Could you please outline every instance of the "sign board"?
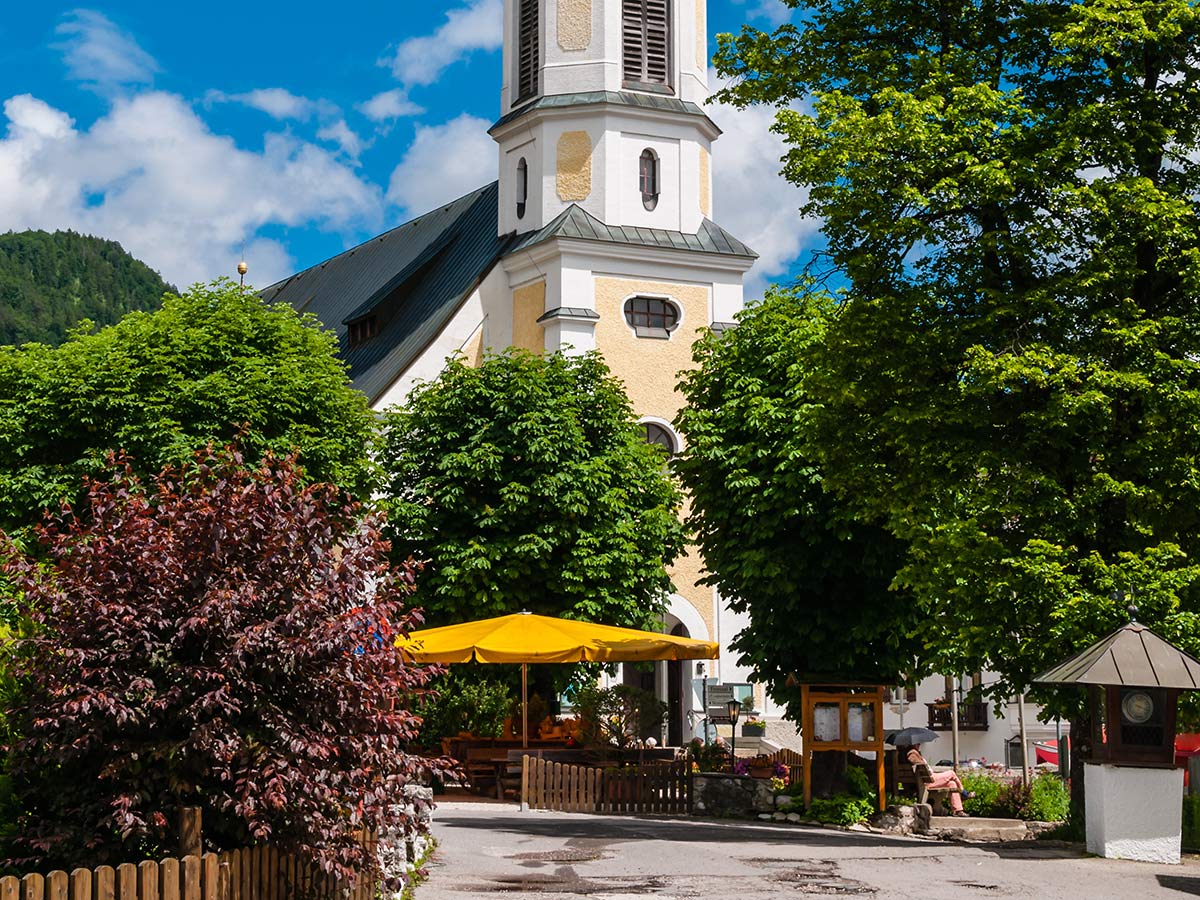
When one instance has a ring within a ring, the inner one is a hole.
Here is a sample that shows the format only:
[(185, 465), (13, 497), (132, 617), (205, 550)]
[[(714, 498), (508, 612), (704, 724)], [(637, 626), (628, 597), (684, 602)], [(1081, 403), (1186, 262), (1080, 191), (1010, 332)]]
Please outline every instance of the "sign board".
[(735, 685), (729, 684), (718, 684), (716, 685), (709, 685), (707, 691), (708, 705), (710, 708), (718, 706), (722, 707), (723, 714), (727, 715), (726, 704), (735, 698)]
[(735, 685), (718, 685), (709, 685), (707, 694), (708, 706), (706, 712), (708, 720), (714, 724), (731, 724), (726, 703), (735, 698)]

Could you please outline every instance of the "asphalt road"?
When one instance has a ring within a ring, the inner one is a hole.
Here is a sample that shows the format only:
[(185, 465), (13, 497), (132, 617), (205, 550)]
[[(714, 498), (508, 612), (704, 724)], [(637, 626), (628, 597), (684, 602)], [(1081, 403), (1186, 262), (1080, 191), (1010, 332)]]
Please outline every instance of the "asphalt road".
[(442, 804), (434, 815), (433, 832), (440, 845), (429, 865), (430, 879), (417, 890), (417, 900), (462, 900), (525, 895), (550, 900), (633, 900), (637, 898), (729, 898), (733, 900), (821, 896), (878, 898), (882, 900), (962, 900), (1009, 897), (1049, 900), (1172, 900), (1200, 896), (1200, 860), (1188, 860), (1180, 867), (1106, 861), (1033, 844), (1015, 851), (762, 823), (599, 816), (520, 811), (510, 805)]

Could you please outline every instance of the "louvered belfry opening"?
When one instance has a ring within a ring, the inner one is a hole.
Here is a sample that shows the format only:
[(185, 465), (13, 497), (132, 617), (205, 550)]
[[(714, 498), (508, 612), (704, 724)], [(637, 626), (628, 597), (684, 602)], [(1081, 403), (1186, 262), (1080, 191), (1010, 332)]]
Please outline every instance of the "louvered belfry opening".
[(622, 0), (623, 79), (628, 87), (653, 89), (657, 86), (670, 87), (670, 0)]
[(518, 23), (518, 54), (517, 103), (539, 94), (540, 45), (539, 40), (539, 0), (520, 0)]

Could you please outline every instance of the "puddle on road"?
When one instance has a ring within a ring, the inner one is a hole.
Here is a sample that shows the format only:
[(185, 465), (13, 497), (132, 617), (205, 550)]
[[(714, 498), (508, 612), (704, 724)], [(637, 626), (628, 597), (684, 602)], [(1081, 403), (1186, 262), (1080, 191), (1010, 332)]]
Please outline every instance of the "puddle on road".
[(971, 888), (986, 891), (1001, 891), (1001, 885), (980, 883), (969, 881), (958, 880), (949, 882), (958, 886)]
[(458, 888), (465, 892), (494, 893), (560, 893), (584, 896), (601, 894), (629, 896), (650, 894), (661, 891), (667, 886), (665, 879), (653, 878), (638, 880), (614, 879), (599, 881), (583, 878), (566, 868), (553, 875), (539, 874), (504, 876), (495, 877), (489, 883)]
[(546, 862), (571, 863), (596, 861), (606, 858), (602, 852), (597, 850), (571, 849), (561, 849), (549, 851), (520, 853), (513, 855), (509, 858), (516, 860)]
[(841, 876), (836, 862), (826, 860), (807, 863), (770, 876), (771, 881), (790, 886), (794, 890), (800, 893), (819, 896), (857, 896), (872, 895), (876, 893), (874, 888), (860, 882)]

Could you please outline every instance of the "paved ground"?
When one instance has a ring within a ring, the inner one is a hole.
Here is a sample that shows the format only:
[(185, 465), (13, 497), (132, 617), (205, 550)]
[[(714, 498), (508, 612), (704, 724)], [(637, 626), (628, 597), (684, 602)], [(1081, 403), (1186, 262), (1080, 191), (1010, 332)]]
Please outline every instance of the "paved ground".
[(640, 898), (731, 898), (735, 900), (821, 896), (863, 897), (881, 900), (957, 900), (1009, 897), (1055, 900), (1175, 900), (1200, 895), (1200, 859), (1178, 866), (1117, 863), (1034, 846), (1019, 850), (997, 850), (827, 830), (731, 822), (595, 816), (519, 811), (512, 806), (448, 803), (435, 812), (434, 833), (441, 845), (430, 865), (430, 879), (417, 890), (417, 900), (460, 900), (528, 895), (547, 900), (636, 900)]

